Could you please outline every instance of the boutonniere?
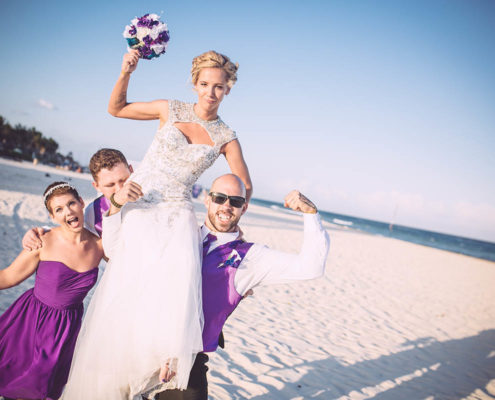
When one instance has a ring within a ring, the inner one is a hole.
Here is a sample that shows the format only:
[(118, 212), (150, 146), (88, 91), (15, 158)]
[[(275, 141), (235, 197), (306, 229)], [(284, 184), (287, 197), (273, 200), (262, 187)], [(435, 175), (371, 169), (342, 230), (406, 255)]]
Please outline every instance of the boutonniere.
[(229, 255), (227, 259), (227, 260), (220, 264), (219, 264), (218, 268), (228, 267), (228, 266), (236, 268), (239, 266), (240, 262), (242, 259), (237, 251), (234, 249)]

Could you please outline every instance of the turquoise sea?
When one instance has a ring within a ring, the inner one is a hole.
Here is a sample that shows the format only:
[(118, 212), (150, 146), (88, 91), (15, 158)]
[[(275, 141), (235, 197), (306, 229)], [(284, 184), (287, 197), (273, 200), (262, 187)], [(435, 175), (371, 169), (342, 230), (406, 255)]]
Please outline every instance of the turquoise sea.
[[(418, 244), (441, 249), (491, 261), (495, 261), (495, 243), (435, 232), (398, 225), (391, 226), (387, 223), (361, 218), (340, 214), (319, 210), (321, 215), (324, 220), (336, 225), (350, 229), (406, 241)], [(287, 209), (281, 203), (252, 198), (252, 203), (258, 205), (268, 207), (285, 213)]]

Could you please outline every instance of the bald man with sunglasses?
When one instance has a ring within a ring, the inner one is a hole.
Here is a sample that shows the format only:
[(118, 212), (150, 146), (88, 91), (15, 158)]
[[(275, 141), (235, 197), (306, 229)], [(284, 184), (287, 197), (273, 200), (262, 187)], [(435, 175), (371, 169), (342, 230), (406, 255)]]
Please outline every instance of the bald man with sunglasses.
[[(222, 328), (227, 318), (231, 314), (248, 291), (255, 287), (286, 283), (323, 277), (329, 246), (329, 237), (322, 225), (315, 205), (298, 191), (292, 191), (285, 197), (285, 206), (293, 210), (302, 212), (304, 216), (304, 242), (299, 254), (291, 254), (271, 249), (263, 245), (247, 242), (242, 236), (238, 223), (247, 208), (245, 188), (241, 180), (233, 174), (226, 174), (213, 181), (209, 194), (205, 199), (207, 214), (205, 222), (201, 229), (201, 236), (203, 240), (202, 287), (204, 320), (203, 337), (204, 352), (198, 354), (191, 372), (187, 390), (168, 390), (155, 396), (154, 400), (208, 400), (207, 379), (207, 352), (214, 352), (223, 341)], [(106, 254), (111, 258), (120, 229), (120, 219), (117, 208), (111, 208), (109, 215), (103, 218), (103, 244)], [(126, 201), (135, 201), (137, 196), (130, 195)]]

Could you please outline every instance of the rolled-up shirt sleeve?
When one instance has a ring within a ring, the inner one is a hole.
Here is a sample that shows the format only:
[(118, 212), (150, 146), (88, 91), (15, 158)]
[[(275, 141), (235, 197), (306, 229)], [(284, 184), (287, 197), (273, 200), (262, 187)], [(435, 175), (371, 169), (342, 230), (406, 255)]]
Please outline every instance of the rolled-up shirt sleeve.
[(243, 296), (247, 290), (257, 286), (264, 286), (318, 278), (324, 275), (326, 261), (328, 254), (330, 241), (327, 231), (323, 228), (319, 214), (304, 214), (304, 238), (302, 248), (298, 254), (292, 254), (272, 249), (258, 244), (254, 244), (241, 263), (236, 274), (234, 283), (237, 291)]
[(102, 223), (102, 243), (104, 251), (106, 257), (112, 258), (112, 255), (117, 247), (118, 246), (121, 226), (121, 212), (108, 216), (108, 212), (103, 216)]

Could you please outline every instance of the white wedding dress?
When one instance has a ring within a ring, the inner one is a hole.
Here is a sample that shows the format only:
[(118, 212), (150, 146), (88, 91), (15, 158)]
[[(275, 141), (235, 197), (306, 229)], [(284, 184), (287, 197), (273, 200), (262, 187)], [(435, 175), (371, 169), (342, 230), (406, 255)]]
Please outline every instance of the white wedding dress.
[[(217, 159), (224, 144), (236, 138), (234, 132), (219, 118), (213, 121), (204, 121), (195, 115), (192, 104), (171, 100), (169, 104), (169, 119), (157, 133), (140, 166), (130, 178), (142, 186), (144, 197), (137, 202), (126, 204), (121, 210), (122, 223), (117, 246), (113, 251), (102, 278), (88, 308), (77, 342), (68, 382), (63, 395), (64, 400), (103, 400), (140, 399), (143, 392), (151, 397), (159, 391), (172, 388), (186, 389), (195, 354), (202, 350), (201, 255), (202, 244), (190, 197), (192, 186), (200, 175)], [(189, 144), (181, 131), (174, 126), (175, 122), (197, 123), (206, 129), (215, 145)], [(177, 375), (168, 383), (164, 384), (158, 380), (159, 369), (170, 359), (177, 359)]]

